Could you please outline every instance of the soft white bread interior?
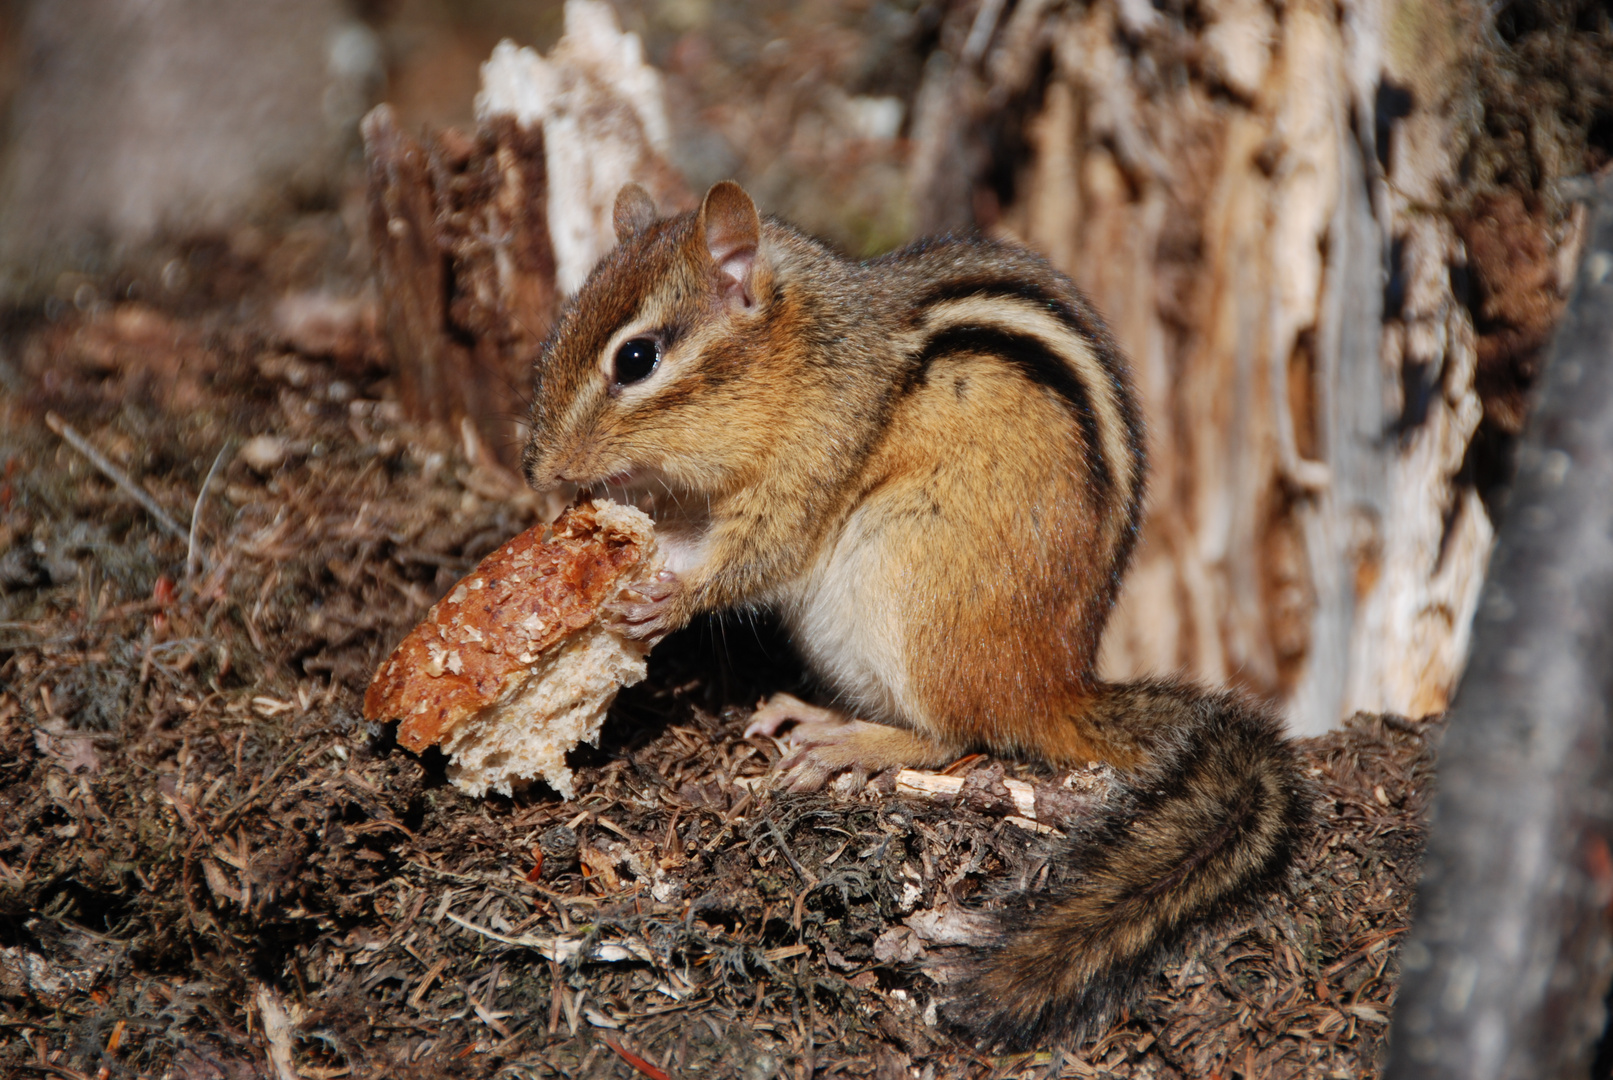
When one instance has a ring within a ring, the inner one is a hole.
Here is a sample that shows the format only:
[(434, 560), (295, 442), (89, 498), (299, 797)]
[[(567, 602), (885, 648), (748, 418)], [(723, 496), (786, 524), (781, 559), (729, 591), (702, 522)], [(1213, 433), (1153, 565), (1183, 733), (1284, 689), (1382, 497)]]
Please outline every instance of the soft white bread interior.
[(477, 796), (492, 790), (509, 795), (513, 789), (540, 777), (565, 798), (573, 797), (573, 776), (565, 760), (566, 753), (583, 741), (596, 746), (606, 714), (620, 687), (639, 683), (645, 676), (647, 648), (640, 642), (625, 639), (601, 625), (593, 625), (545, 653), (515, 691), (454, 728), (440, 745), (450, 757), (449, 778), (460, 789)]
[(645, 677), (647, 645), (618, 633), (602, 609), (661, 568), (650, 519), (636, 508), (585, 497), (549, 526), (528, 530), (493, 552), (440, 601), (379, 668), (365, 696), (365, 716), (372, 720), (399, 718), (398, 743), (415, 752), (436, 744), (450, 757), (449, 779), (473, 796), (495, 791), (507, 794), (540, 778), (567, 798), (573, 795), (573, 776), (564, 755), (584, 740), (596, 745), (604, 719), (618, 690)]

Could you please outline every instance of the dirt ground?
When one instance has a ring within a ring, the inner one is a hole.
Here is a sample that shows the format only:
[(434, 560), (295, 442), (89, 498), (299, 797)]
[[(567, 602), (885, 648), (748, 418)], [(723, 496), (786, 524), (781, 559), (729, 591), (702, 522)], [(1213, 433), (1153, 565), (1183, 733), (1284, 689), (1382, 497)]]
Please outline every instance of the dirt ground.
[[(14, 321), (0, 330), (0, 1074), (70, 1078), (597, 1077), (1356, 1077), (1374, 1075), (1395, 993), (1399, 942), (1418, 868), (1435, 726), (1370, 716), (1304, 746), (1320, 820), (1283, 896), (1204, 936), (1154, 980), (1140, 1005), (1092, 1043), (1003, 1056), (959, 1042), (935, 1016), (946, 989), (930, 977), (953, 952), (914, 932), (928, 917), (1058, 878), (1048, 839), (1007, 820), (988, 798), (954, 806), (886, 794), (775, 796), (765, 782), (778, 750), (740, 733), (761, 694), (802, 686), (801, 671), (774, 630), (748, 621), (703, 622), (657, 648), (648, 682), (623, 694), (596, 750), (579, 751), (574, 801), (538, 788), (513, 798), (468, 799), (446, 783), (442, 758), (408, 754), (360, 716), (360, 696), (377, 662), (474, 561), (538, 518), (539, 502), (451, 434), (404, 424), (362, 304), (287, 323), (241, 303), (180, 311), (92, 302)], [(154, 500), (165, 526), (68, 441), (75, 434)], [(973, 789), (1001, 792), (1002, 763), (965, 762)]]

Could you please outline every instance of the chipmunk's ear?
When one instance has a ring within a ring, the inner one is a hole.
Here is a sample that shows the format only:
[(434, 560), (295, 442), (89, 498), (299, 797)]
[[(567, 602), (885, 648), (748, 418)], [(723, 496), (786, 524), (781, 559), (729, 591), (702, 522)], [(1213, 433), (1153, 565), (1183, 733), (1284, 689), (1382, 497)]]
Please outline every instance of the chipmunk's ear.
[(656, 220), (656, 210), (653, 200), (640, 184), (630, 182), (621, 188), (614, 203), (613, 222), (615, 235), (619, 243), (642, 231)]
[(755, 283), (760, 235), (760, 220), (752, 199), (739, 185), (731, 181), (722, 181), (708, 191), (699, 213), (699, 227), (725, 293), (736, 304), (746, 309), (754, 308), (756, 301)]

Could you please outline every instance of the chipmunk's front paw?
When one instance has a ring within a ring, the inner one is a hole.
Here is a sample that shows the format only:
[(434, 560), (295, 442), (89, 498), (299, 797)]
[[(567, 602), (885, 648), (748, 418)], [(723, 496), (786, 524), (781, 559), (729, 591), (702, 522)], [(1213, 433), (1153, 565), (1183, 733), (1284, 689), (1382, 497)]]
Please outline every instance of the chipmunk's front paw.
[(652, 647), (685, 622), (679, 602), (683, 593), (682, 581), (670, 571), (663, 570), (648, 580), (630, 587), (617, 600), (603, 606), (603, 610), (618, 632), (627, 637), (643, 641)]

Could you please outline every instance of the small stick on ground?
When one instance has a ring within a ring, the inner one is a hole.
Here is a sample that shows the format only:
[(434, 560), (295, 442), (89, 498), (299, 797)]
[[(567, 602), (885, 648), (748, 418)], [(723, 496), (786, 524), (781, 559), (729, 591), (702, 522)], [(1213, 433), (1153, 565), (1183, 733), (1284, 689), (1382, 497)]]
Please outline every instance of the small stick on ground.
[(47, 426), (82, 454), (117, 486), (142, 506), (156, 521), (163, 530), (179, 540), (188, 540), (188, 533), (160, 506), (155, 499), (123, 471), (106, 458), (75, 429), (53, 412), (46, 412), (45, 421)]
[(209, 489), (230, 448), (228, 440), (217, 454), (203, 482), (193, 507), (187, 541), (186, 576), (187, 580), (193, 579), (200, 565), (205, 565), (206, 559), (197, 549), (197, 535), (202, 507)]
[(295, 1022), (276, 992), (268, 986), (261, 985), (256, 989), (255, 1000), (263, 1025), (269, 1060), (277, 1080), (300, 1080), (294, 1061), (292, 1050), (292, 1041)]

